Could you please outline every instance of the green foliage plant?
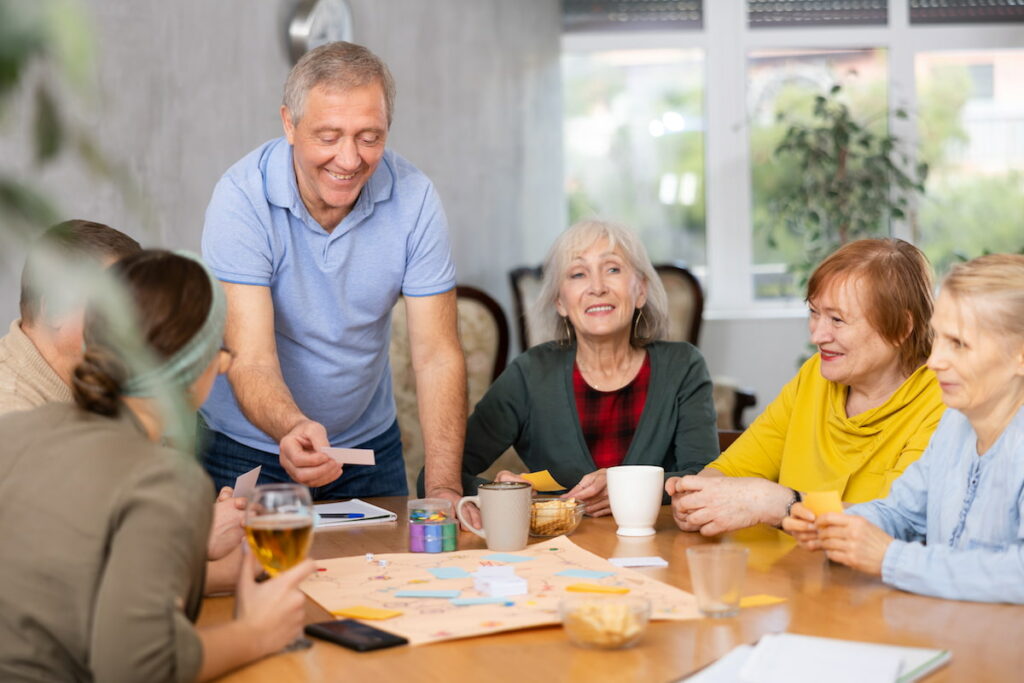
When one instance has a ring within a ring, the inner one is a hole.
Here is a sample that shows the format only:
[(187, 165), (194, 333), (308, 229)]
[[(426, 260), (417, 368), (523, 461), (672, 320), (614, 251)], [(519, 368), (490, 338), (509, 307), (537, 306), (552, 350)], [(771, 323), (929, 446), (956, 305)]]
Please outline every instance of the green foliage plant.
[[(852, 240), (889, 234), (891, 220), (907, 220), (914, 195), (924, 195), (928, 166), (924, 162), (914, 165), (901, 140), (894, 135), (875, 132), (863, 121), (857, 119), (840, 97), (842, 87), (834, 84), (827, 93), (815, 96), (810, 120), (804, 121), (780, 112), (777, 120), (788, 125), (784, 135), (774, 150), (774, 158), (797, 170), (799, 177), (779, 188), (770, 205), (773, 213), (790, 234), (802, 241), (804, 248), (803, 259), (790, 264), (801, 290), (815, 266), (832, 251)], [(893, 115), (906, 119), (906, 112), (898, 108)]]

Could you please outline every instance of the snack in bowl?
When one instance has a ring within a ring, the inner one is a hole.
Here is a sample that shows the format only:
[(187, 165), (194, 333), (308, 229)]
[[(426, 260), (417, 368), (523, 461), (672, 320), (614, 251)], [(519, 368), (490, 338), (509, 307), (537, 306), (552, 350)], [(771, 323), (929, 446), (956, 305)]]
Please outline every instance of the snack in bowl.
[(531, 506), (530, 529), (530, 535), (537, 537), (552, 537), (571, 533), (579, 525), (585, 507), (584, 503), (573, 498), (565, 499), (554, 497), (535, 497)]
[(611, 649), (630, 647), (639, 641), (649, 620), (650, 604), (647, 599), (637, 596), (597, 596), (563, 598), (560, 607), (563, 626), (569, 638), (574, 644), (584, 647)]

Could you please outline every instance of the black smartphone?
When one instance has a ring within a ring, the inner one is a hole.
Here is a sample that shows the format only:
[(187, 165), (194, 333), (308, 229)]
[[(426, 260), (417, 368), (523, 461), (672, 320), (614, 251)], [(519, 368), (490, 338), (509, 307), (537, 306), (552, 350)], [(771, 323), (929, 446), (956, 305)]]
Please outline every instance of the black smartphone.
[(359, 652), (363, 652), (407, 644), (407, 639), (392, 633), (373, 627), (352, 619), (343, 619), (312, 624), (305, 626), (305, 633), (311, 636), (329, 641)]

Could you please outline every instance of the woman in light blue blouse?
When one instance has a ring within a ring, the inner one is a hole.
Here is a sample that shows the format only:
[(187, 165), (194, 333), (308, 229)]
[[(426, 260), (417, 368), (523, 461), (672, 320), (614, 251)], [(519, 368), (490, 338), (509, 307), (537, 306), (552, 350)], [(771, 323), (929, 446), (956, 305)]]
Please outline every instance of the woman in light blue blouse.
[(808, 550), (824, 549), (830, 559), (880, 577), (887, 583), (904, 590), (947, 598), (979, 601), (1024, 603), (1024, 344), (1024, 255), (994, 254), (955, 266), (944, 282), (931, 319), (935, 337), (928, 365), (937, 374), (947, 409), (923, 456), (896, 481), (888, 498), (854, 506), (846, 514), (826, 513), (818, 519), (803, 505), (796, 503), (782, 525)]

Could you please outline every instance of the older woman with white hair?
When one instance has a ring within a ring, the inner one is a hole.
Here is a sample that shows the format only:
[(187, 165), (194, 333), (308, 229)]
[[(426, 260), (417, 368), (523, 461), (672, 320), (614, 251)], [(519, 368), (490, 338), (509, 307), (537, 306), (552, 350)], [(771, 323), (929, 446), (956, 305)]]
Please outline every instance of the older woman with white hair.
[[(511, 445), (530, 471), (549, 470), (557, 482), (570, 489), (563, 495), (584, 501), (587, 513), (595, 517), (609, 513), (605, 470), (615, 465), (659, 465), (669, 477), (700, 471), (718, 452), (711, 380), (703, 357), (696, 348), (686, 342), (666, 342), (667, 296), (641, 242), (625, 227), (601, 221), (584, 221), (569, 228), (556, 240), (545, 262), (543, 285), (531, 318), (547, 342), (533, 347), (514, 360), (477, 405), (468, 422), (463, 468), (464, 490), (471, 491), (483, 480), (473, 476), (486, 469)], [(497, 481), (522, 481), (520, 475), (502, 470)]]
[(924, 454), (895, 482), (888, 498), (850, 507), (846, 514), (828, 513), (818, 518), (802, 504), (796, 503), (782, 525), (807, 549), (824, 549), (830, 559), (880, 577), (884, 582), (907, 591), (960, 600), (1024, 603), (1024, 295), (1024, 255), (993, 254), (954, 267), (943, 284), (932, 319), (934, 341), (928, 364), (939, 380), (946, 411)]

